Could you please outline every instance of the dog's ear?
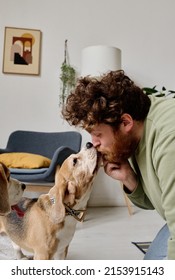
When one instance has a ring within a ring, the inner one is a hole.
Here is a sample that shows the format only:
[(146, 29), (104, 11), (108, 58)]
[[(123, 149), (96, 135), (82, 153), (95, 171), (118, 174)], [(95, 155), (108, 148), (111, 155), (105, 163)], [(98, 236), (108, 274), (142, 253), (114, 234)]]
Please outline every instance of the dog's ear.
[(41, 195), (39, 198), (40, 207), (46, 211), (49, 216), (49, 217), (54, 224), (57, 224), (63, 222), (66, 214), (65, 207), (64, 203), (65, 203), (70, 206), (74, 204), (75, 200), (75, 194), (76, 188), (72, 182), (67, 182), (63, 181), (58, 183), (53, 187), (51, 188), (48, 194), (49, 195)]
[(50, 199), (52, 202), (52, 209), (50, 217), (54, 223), (59, 223), (63, 221), (64, 221), (66, 213), (64, 203), (68, 204), (69, 206), (74, 205), (75, 199), (75, 194), (76, 188), (72, 182), (69, 182), (63, 181), (56, 184), (50, 191), (49, 193)]
[(8, 184), (7, 175), (9, 174), (9, 170), (8, 169), (4, 164), (0, 163), (0, 215), (8, 215), (6, 214), (10, 213), (11, 209), (9, 201), (8, 190)]
[(55, 189), (56, 192), (59, 193), (59, 196), (62, 201), (62, 203), (67, 203), (71, 205), (73, 205), (75, 200), (75, 196), (76, 188), (73, 182), (66, 179), (64, 175), (64, 170), (63, 168), (62, 172), (58, 172), (60, 171), (60, 166), (57, 166), (56, 172), (55, 175), (55, 185), (53, 190)]
[(42, 194), (38, 199), (37, 203), (40, 208), (46, 212), (48, 216), (52, 223), (57, 224), (62, 223), (65, 217), (65, 208), (58, 196), (55, 197), (55, 196), (50, 195), (50, 191), (48, 194)]

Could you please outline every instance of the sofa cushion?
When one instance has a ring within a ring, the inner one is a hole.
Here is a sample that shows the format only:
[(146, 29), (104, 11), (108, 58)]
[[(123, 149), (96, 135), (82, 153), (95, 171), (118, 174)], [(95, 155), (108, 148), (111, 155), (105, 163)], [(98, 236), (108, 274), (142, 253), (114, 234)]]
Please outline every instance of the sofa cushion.
[(9, 168), (10, 170), (11, 175), (17, 174), (18, 175), (30, 175), (28, 176), (33, 175), (43, 174), (48, 171), (48, 168), (34, 168), (36, 169), (32, 168), (34, 169), (29, 168), (31, 169), (15, 168)]
[(49, 167), (51, 160), (48, 158), (41, 155), (33, 154), (29, 153), (13, 152), (11, 153), (6, 153), (0, 154), (0, 162), (4, 163), (7, 167), (12, 168), (20, 168), (29, 169), (40, 168)]

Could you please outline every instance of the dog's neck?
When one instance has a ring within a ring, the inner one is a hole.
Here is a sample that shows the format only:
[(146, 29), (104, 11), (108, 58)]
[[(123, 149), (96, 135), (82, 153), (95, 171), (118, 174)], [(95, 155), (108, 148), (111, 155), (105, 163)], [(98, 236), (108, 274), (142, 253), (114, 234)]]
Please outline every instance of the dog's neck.
[(18, 217), (22, 218), (24, 215), (25, 214), (23, 210), (18, 207), (20, 206), (17, 205), (13, 205), (15, 206), (11, 206), (11, 209), (16, 212), (16, 213), (18, 216)]
[[(65, 203), (64, 204), (66, 212), (67, 217), (69, 215), (76, 219), (77, 221), (81, 222), (84, 218), (86, 211), (86, 209), (81, 210), (77, 210), (72, 208)], [(54, 204), (56, 203), (55, 197), (51, 197), (53, 198), (50, 198), (51, 203)]]

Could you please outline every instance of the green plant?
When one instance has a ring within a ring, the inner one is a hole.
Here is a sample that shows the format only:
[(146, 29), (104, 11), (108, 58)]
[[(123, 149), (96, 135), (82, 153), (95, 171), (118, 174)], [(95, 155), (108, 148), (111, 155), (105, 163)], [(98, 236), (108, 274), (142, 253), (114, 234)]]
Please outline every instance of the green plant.
[(61, 66), (61, 71), (60, 78), (61, 82), (60, 95), (60, 100), (59, 105), (65, 106), (64, 105), (67, 97), (71, 91), (75, 86), (76, 78), (76, 70), (71, 66), (69, 62), (67, 44), (67, 40), (65, 40), (64, 58), (64, 60)]
[(175, 91), (173, 90), (168, 90), (163, 86), (161, 89), (161, 90), (156, 89), (156, 86), (155, 86), (151, 88), (149, 87), (144, 87), (143, 90), (145, 94), (150, 95), (154, 95), (158, 97), (159, 97), (166, 96), (164, 97), (170, 96), (174, 98), (175, 98)]

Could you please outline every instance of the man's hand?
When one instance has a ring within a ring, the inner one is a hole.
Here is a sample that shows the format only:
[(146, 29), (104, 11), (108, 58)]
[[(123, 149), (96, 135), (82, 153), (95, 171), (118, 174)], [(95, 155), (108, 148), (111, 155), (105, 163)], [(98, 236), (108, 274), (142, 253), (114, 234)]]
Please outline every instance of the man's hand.
[(129, 161), (125, 161), (121, 163), (111, 163), (107, 161), (104, 160), (103, 162), (104, 168), (105, 173), (114, 179), (117, 180), (121, 181), (131, 192), (133, 192), (137, 186), (137, 180), (135, 172), (134, 172), (129, 163)]

